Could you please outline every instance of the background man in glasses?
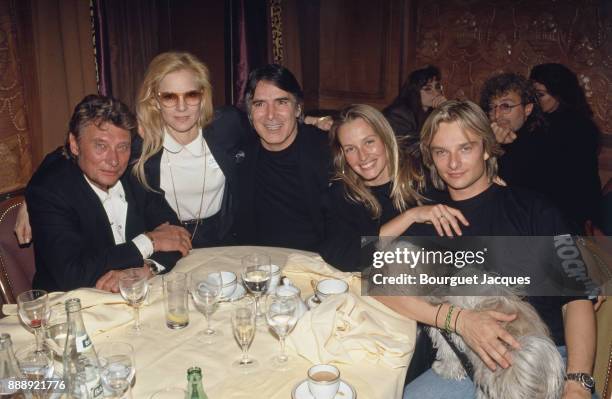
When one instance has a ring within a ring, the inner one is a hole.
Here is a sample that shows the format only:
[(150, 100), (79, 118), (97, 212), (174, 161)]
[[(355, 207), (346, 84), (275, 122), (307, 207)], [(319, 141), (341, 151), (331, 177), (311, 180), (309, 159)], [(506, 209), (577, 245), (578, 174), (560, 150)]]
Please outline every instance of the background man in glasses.
[(184, 228), (168, 224), (179, 224), (175, 214), (160, 194), (144, 190), (127, 171), (131, 142), (136, 126), (136, 119), (124, 104), (109, 97), (89, 95), (76, 106), (70, 121), (65, 146), (48, 155), (27, 185), (26, 198), (35, 244), (36, 271), (33, 282), (33, 287), (53, 291), (95, 286), (100, 289), (117, 292), (119, 279), (123, 269), (141, 267), (145, 273), (154, 274), (171, 269), (182, 254), (186, 254), (191, 247), (190, 236)]
[(504, 155), (499, 158), (499, 176), (511, 186), (521, 186), (537, 190), (545, 176), (541, 154), (544, 149), (544, 121), (541, 109), (531, 82), (521, 75), (510, 73), (504, 73), (492, 77), (485, 82), (481, 94), (480, 106), (487, 113), (491, 122), (491, 126), (498, 142), (503, 145)]

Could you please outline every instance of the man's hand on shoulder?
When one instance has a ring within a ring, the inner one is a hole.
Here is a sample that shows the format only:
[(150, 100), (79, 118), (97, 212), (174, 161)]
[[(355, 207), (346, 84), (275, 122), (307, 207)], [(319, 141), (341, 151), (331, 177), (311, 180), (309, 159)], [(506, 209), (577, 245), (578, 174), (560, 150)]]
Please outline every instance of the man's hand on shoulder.
[[(110, 270), (97, 280), (95, 288), (102, 290), (111, 292), (115, 293), (119, 292), (119, 280), (126, 274), (126, 270)], [(147, 275), (147, 278), (151, 278), (153, 275), (150, 270), (148, 265), (145, 264), (141, 269), (143, 274)]]
[(154, 251), (157, 252), (161, 251), (162, 252), (179, 251), (183, 256), (187, 255), (190, 249), (192, 249), (191, 236), (189, 232), (184, 227), (171, 225), (167, 222), (156, 227), (153, 231), (146, 233), (153, 243)]

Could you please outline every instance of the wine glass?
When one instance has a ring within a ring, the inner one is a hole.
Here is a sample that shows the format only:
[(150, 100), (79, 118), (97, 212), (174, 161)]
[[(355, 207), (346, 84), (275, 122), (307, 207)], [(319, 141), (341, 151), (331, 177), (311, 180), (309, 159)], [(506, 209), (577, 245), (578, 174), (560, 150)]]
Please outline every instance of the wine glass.
[(285, 339), (297, 323), (298, 305), (297, 299), (295, 295), (288, 296), (274, 293), (268, 297), (267, 306), (266, 317), (268, 324), (276, 333), (280, 342), (280, 353), (271, 359), (272, 367), (276, 369), (283, 370), (287, 369), (290, 358), (286, 353), (285, 346)]
[(44, 329), (43, 328), (46, 324), (49, 314), (49, 306), (48, 293), (43, 290), (29, 290), (18, 295), (17, 299), (19, 315), (24, 324), (29, 327), (34, 331), (36, 346), (36, 351), (42, 351)]
[(241, 275), (244, 284), (248, 290), (255, 297), (256, 318), (263, 319), (265, 315), (260, 308), (260, 297), (267, 292), (271, 278), (271, 261), (269, 256), (265, 254), (251, 254), (242, 258), (242, 265), (243, 267)]
[(214, 330), (210, 326), (210, 317), (216, 308), (217, 303), (219, 299), (223, 285), (222, 273), (218, 272), (210, 272), (205, 269), (201, 268), (192, 272), (190, 276), (191, 280), (190, 287), (195, 306), (205, 317), (206, 321), (206, 329), (202, 331), (198, 334), (198, 339), (202, 342), (208, 344), (214, 343), (214, 337), (222, 336), (222, 332)]
[(234, 307), (231, 319), (234, 336), (242, 351), (242, 358), (232, 363), (232, 367), (247, 371), (252, 369), (258, 367), (259, 363), (257, 360), (253, 359), (248, 356), (248, 350), (254, 338), (256, 328), (254, 300), (248, 296), (234, 303)]
[(135, 367), (134, 350), (131, 344), (120, 342), (111, 342), (102, 345), (98, 345), (98, 355), (100, 363), (100, 374), (105, 391), (110, 393), (113, 398), (132, 398), (130, 387), (136, 372)]
[(138, 335), (142, 332), (143, 328), (140, 321), (140, 317), (139, 308), (144, 302), (148, 293), (149, 285), (147, 281), (147, 275), (142, 268), (134, 268), (123, 270), (123, 275), (119, 281), (119, 287), (121, 295), (134, 310), (134, 323), (129, 334)]

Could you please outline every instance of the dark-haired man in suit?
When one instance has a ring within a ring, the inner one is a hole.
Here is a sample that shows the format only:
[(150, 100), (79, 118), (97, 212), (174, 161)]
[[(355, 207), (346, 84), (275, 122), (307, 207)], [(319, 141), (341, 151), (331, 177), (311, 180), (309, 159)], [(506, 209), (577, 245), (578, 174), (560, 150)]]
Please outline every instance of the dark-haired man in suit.
[(141, 268), (143, 273), (151, 275), (170, 270), (179, 258), (191, 249), (190, 237), (186, 230), (178, 225), (175, 214), (160, 195), (146, 191), (132, 179), (130, 173), (125, 173), (129, 162), (131, 141), (137, 120), (124, 104), (112, 98), (89, 94), (77, 105), (71, 118), (65, 147), (50, 154), (32, 178), (26, 190), (26, 198), (35, 244), (36, 271), (32, 286), (51, 291), (95, 286), (100, 289), (117, 292), (119, 279), (127, 268)]

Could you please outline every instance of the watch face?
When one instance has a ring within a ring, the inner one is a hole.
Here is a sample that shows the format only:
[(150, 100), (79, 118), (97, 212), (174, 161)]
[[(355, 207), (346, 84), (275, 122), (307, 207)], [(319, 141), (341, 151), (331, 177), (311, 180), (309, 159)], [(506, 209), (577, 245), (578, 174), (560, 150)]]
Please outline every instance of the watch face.
[(593, 377), (587, 374), (581, 374), (581, 381), (587, 388), (591, 389), (594, 387), (595, 383)]

